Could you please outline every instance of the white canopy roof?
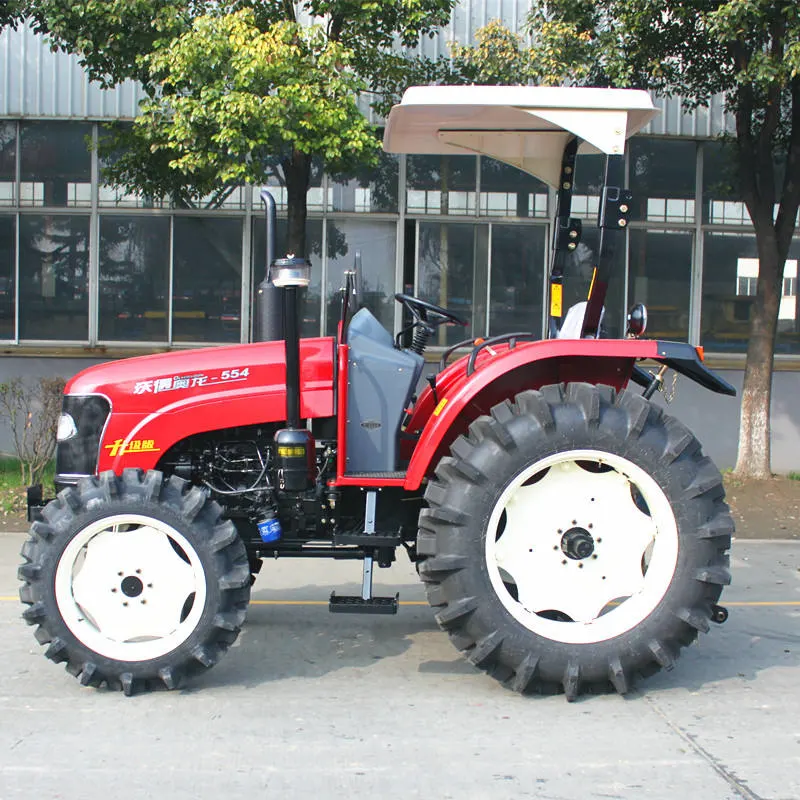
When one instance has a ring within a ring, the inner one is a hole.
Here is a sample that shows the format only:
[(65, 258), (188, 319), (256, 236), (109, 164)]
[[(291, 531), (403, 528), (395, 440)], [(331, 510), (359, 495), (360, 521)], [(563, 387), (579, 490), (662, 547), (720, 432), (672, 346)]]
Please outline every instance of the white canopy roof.
[(384, 135), (384, 148), (387, 152), (433, 154), (484, 154), (517, 167), (554, 186), (558, 186), (563, 150), (569, 140), (576, 136), (581, 142), (580, 152), (618, 154), (624, 153), (625, 140), (643, 128), (658, 112), (647, 92), (640, 90), (568, 87), (490, 86), (429, 86), (408, 88), (399, 104), (391, 109)]

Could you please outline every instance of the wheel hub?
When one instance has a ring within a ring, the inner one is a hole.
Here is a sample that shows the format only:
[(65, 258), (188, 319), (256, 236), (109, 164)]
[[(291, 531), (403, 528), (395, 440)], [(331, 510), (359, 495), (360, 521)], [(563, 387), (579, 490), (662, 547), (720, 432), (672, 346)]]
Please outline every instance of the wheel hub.
[[(635, 626), (660, 601), (669, 584), (677, 557), (675, 522), (672, 510), (662, 490), (646, 472), (625, 458), (603, 451), (577, 450), (558, 453), (541, 460), (520, 472), (499, 498), (490, 519), (486, 545), (492, 583), (506, 609), (531, 631), (558, 641), (583, 643), (611, 638)], [(634, 489), (646, 500), (647, 513), (636, 502)]]
[(595, 542), (589, 531), (581, 527), (573, 527), (566, 531), (561, 538), (561, 551), (569, 558), (575, 560), (581, 560), (589, 557), (593, 554), (595, 546)]
[(171, 651), (188, 637), (197, 626), (206, 602), (206, 586), (203, 566), (192, 544), (176, 529), (156, 518), (137, 514), (115, 514), (91, 523), (75, 535), (62, 555), (56, 573), (56, 599), (65, 622), (83, 644), (105, 657), (130, 662), (157, 658)]
[(129, 575), (123, 579), (120, 586), (121, 590), (126, 596), (132, 598), (137, 597), (143, 592), (143, 583), (137, 576)]

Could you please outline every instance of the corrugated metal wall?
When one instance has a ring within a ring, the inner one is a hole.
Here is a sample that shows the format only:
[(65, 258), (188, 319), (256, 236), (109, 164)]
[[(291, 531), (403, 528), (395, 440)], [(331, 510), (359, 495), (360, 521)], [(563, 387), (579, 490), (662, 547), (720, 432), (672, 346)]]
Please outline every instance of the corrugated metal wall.
[(142, 92), (137, 85), (129, 81), (112, 90), (103, 90), (88, 80), (76, 57), (59, 52), (52, 52), (46, 40), (24, 26), (16, 30), (6, 29), (0, 34), (0, 117), (13, 118), (57, 118), (100, 119), (131, 118), (135, 116)]
[[(56, 118), (101, 119), (130, 118), (135, 116), (138, 102), (143, 94), (134, 82), (127, 82), (112, 90), (102, 90), (88, 80), (76, 57), (52, 51), (46, 41), (26, 27), (15, 30), (6, 29), (0, 35), (0, 118)], [(519, 31), (523, 29), (529, 6), (528, 0), (462, 0), (454, 11), (450, 24), (433, 38), (421, 37), (418, 51), (429, 57), (448, 56), (450, 41), (471, 42), (473, 32), (493, 19), (499, 19), (512, 30)], [(725, 114), (721, 98), (715, 98), (710, 107), (686, 111), (677, 98), (655, 100), (663, 112), (644, 132), (656, 134), (701, 137), (716, 136), (724, 130), (732, 130), (732, 118)]]

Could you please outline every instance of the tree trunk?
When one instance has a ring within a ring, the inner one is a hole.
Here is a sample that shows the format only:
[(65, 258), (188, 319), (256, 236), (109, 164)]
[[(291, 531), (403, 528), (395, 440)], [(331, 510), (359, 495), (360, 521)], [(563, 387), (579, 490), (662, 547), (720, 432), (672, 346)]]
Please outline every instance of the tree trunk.
[(307, 192), (309, 187), (311, 170), (311, 156), (293, 148), (291, 157), (284, 159), (281, 164), (286, 182), (288, 226), (286, 244), (286, 253), (306, 257), (306, 229), (307, 207)]
[(753, 310), (741, 401), (739, 438), (737, 459), (734, 474), (738, 477), (743, 477), (764, 479), (771, 477), (770, 422), (770, 411), (774, 349), (780, 303), (785, 252), (781, 258), (773, 226), (769, 224), (760, 229), (756, 225), (756, 234), (759, 262), (757, 293)]

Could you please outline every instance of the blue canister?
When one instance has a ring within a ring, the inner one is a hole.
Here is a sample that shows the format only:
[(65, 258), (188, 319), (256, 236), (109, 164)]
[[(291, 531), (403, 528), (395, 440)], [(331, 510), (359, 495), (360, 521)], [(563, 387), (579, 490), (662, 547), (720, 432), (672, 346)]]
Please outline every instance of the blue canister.
[(279, 519), (275, 515), (270, 515), (257, 523), (258, 532), (263, 543), (268, 543), (278, 540), (282, 535), (282, 530)]

